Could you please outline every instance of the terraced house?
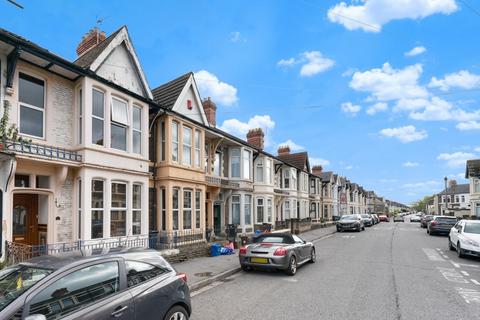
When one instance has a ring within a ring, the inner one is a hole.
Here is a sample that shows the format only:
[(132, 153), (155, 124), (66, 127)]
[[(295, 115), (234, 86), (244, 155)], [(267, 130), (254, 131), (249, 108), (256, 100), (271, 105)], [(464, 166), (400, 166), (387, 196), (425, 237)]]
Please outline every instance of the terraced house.
[(108, 37), (97, 29), (90, 30), (83, 38), (77, 47), (78, 59), (72, 63), (18, 36), (0, 29), (1, 102), (8, 109), (9, 125), (17, 126), (20, 139), (3, 134), (0, 151), (0, 188), (2, 192), (2, 238), (8, 242), (9, 247), (22, 246), (29, 248), (38, 245), (62, 243), (71, 243), (77, 240), (96, 242), (128, 237), (139, 238), (148, 234), (148, 110), (151, 93), (125, 26)]

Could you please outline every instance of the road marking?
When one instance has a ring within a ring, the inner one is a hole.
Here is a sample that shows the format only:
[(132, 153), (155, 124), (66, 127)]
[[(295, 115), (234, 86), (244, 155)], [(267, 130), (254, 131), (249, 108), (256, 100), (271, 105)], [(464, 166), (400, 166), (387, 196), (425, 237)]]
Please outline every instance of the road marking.
[(355, 238), (355, 236), (345, 235), (343, 236), (341, 237), (343, 238)]
[(450, 261), (453, 265), (454, 266), (457, 268), (460, 268), (460, 265), (459, 264), (452, 261)]
[(480, 281), (479, 283), (478, 281), (474, 279), (470, 279), (471, 282), (477, 285), (480, 285)]
[(480, 304), (480, 292), (472, 289), (458, 288), (456, 288), (456, 290), (465, 301), (465, 302), (469, 304), (471, 302)]
[(198, 295), (216, 287), (223, 283), (224, 282), (216, 281), (212, 283), (191, 293), (190, 295), (192, 298)]
[(288, 278), (283, 278), (284, 281), (295, 283), (299, 281), (298, 280), (294, 278), (290, 278), (292, 277)]
[(424, 248), (422, 249), (427, 256), (429, 260), (434, 261), (445, 261), (434, 249)]
[(334, 236), (334, 234), (329, 234), (331, 235), (327, 235), (322, 237), (318, 239), (313, 240), (312, 243), (315, 243), (320, 241)]
[(470, 275), (465, 271), (460, 271), (464, 276), (468, 277)]
[(442, 257), (447, 260), (449, 259), (448, 256), (442, 254)]
[(464, 264), (461, 263), (457, 265), (459, 265), (460, 268), (460, 266), (469, 267), (477, 268), (479, 267), (478, 265)]
[(443, 251), (439, 248), (436, 248), (437, 251)]
[(458, 283), (469, 283), (463, 276), (454, 269), (453, 268), (449, 268), (437, 267), (444, 278), (448, 281)]

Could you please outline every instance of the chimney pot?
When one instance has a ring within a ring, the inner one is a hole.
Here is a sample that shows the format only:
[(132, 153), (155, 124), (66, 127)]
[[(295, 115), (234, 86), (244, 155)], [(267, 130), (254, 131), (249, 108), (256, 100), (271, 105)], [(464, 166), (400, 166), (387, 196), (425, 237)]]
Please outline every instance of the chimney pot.
[(210, 125), (214, 127), (216, 126), (216, 108), (217, 110), (216, 104), (212, 101), (210, 97), (207, 97), (209, 98), (203, 100), (202, 103), (207, 119)]
[(81, 56), (93, 48), (106, 39), (106, 33), (102, 31), (101, 31), (97, 28), (92, 28), (94, 29), (90, 29), (84, 36), (83, 35), (81, 41), (78, 45), (76, 50), (77, 54), (79, 57)]
[(256, 146), (258, 148), (263, 150), (264, 146), (264, 134), (262, 129), (260, 128), (256, 128), (254, 129), (250, 129), (248, 133), (247, 134), (247, 142), (252, 145)]
[(323, 171), (323, 167), (320, 165), (315, 165), (317, 166), (313, 166), (312, 169), (312, 173), (316, 175), (320, 175)]
[(290, 150), (291, 151), (289, 146), (287, 145), (285, 146), (280, 146), (277, 151), (279, 156), (282, 155), (290, 154)]

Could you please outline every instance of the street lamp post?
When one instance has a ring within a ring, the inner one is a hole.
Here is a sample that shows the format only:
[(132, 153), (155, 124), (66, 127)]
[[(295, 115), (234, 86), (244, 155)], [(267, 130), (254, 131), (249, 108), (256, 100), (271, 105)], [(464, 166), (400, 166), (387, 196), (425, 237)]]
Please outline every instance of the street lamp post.
[[(445, 212), (444, 210), (445, 214), (446, 214), (448, 206), (447, 190), (447, 181), (448, 181), (447, 177), (444, 177), (445, 189)], [(443, 216), (443, 213), (442, 214)]]

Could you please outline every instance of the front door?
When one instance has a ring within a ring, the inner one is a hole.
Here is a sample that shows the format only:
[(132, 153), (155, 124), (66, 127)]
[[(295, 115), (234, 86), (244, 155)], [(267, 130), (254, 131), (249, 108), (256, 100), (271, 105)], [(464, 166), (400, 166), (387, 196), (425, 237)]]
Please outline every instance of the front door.
[(34, 194), (14, 194), (13, 205), (13, 242), (23, 243), (29, 245), (38, 245), (38, 195)]
[(221, 206), (218, 204), (214, 204), (214, 231), (216, 235), (218, 235), (220, 234), (222, 230), (221, 225)]

